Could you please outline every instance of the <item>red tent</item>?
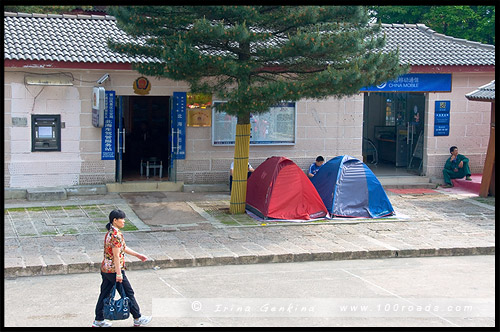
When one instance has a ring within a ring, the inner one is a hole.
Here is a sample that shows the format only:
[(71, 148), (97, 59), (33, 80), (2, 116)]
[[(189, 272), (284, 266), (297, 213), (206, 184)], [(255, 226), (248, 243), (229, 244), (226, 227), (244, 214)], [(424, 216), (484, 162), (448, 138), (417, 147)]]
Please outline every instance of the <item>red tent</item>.
[(328, 212), (321, 198), (310, 180), (303, 171), (294, 162), (287, 158), (274, 156), (269, 158), (256, 168), (247, 182), (246, 209), (264, 219), (283, 219), (287, 220), (298, 219), (306, 220), (325, 217)]

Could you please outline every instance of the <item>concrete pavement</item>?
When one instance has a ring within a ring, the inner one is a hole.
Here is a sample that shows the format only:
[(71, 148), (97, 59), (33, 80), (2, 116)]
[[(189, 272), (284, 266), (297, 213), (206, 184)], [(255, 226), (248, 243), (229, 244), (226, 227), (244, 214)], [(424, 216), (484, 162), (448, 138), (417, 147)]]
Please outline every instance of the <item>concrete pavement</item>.
[(346, 260), (351, 259), (495, 254), (495, 207), (473, 200), (473, 195), (440, 190), (408, 191), (412, 193), (393, 192), (388, 188), (387, 193), (397, 213), (396, 218), (379, 220), (338, 220), (303, 223), (263, 222), (254, 220), (247, 215), (232, 216), (227, 213), (229, 194), (225, 192), (192, 193), (180, 192), (110, 193), (98, 195), (72, 196), (60, 201), (29, 201), (22, 199), (5, 200), (4, 209), (4, 277), (9, 278), (24, 276), (98, 272), (103, 253), (104, 226), (111, 208), (120, 208), (126, 212), (128, 221), (125, 239), (128, 246), (147, 255), (151, 259), (143, 263), (132, 256), (126, 256), (128, 270), (180, 267), (278, 262), (296, 262), (322, 260)]
[[(154, 270), (150, 269), (127, 272), (142, 314), (154, 316), (148, 327), (250, 327), (273, 326), (392, 327), (495, 327), (495, 257), (491, 255), (478, 256), (462, 256), (303, 262), (290, 264), (264, 264), (212, 266)], [(18, 278), (4, 281), (4, 327), (91, 327), (101, 279), (100, 273), (85, 273)], [(128, 320), (112, 321), (113, 327), (129, 327), (133, 325), (131, 316)]]

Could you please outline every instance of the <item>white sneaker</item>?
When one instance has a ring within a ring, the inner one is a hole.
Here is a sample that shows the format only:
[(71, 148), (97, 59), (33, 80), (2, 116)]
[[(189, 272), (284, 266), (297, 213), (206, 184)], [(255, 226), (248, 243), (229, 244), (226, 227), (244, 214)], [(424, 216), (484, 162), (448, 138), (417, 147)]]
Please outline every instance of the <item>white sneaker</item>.
[(149, 324), (152, 319), (152, 316), (141, 316), (140, 318), (136, 319), (134, 319), (134, 327), (143, 326)]
[(105, 321), (106, 320), (100, 321), (94, 320), (93, 325), (92, 323), (92, 327), (111, 327), (112, 325), (112, 323)]

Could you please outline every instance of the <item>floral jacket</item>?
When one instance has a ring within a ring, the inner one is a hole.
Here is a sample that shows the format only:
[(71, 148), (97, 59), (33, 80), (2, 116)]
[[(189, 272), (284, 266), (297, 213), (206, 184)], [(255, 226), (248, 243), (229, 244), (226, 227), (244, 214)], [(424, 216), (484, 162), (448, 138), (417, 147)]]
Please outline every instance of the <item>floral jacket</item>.
[(101, 271), (104, 273), (115, 273), (115, 267), (113, 259), (113, 253), (112, 251), (113, 247), (120, 248), (120, 268), (126, 270), (125, 263), (125, 250), (126, 246), (125, 241), (123, 235), (120, 230), (112, 226), (111, 228), (106, 234), (104, 242), (104, 258), (101, 265)]

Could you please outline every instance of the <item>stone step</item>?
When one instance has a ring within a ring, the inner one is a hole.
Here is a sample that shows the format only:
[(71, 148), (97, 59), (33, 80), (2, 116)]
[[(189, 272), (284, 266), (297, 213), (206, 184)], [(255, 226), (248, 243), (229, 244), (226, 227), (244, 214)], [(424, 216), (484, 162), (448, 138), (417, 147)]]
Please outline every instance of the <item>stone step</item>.
[(54, 188), (48, 187), (41, 188), (33, 188), (27, 189), (26, 198), (30, 201), (42, 201), (59, 200), (63, 200), (67, 199), (67, 193), (64, 188), (52, 187)]
[(144, 192), (167, 191), (183, 191), (184, 182), (180, 181), (176, 182), (162, 181), (132, 181), (130, 182), (114, 183), (110, 183), (106, 184), (107, 190), (109, 192)]
[[(105, 185), (87, 185), (67, 187), (66, 188), (56, 187), (21, 189), (12, 189), (8, 188), (4, 192), (6, 196), (5, 199), (12, 199), (25, 198), (30, 201), (63, 200), (69, 196), (80, 195), (95, 195), (104, 194), (107, 192), (147, 192), (164, 191), (205, 192), (229, 192), (229, 187), (226, 183), (212, 184), (185, 184), (181, 181), (177, 182), (161, 181), (132, 181), (134, 182), (113, 183), (109, 183)], [(382, 176), (377, 178), (385, 189), (399, 189), (422, 188), (435, 189), (437, 184), (431, 182), (428, 177), (418, 176)], [(481, 180), (480, 175), (474, 174), (472, 179), (479, 179), (471, 182), (463, 180), (459, 183), (459, 187), (463, 181), (464, 186), (472, 187), (478, 186), (472, 190), (478, 193)]]
[(472, 181), (468, 181), (464, 178), (460, 179), (452, 179), (455, 188), (461, 189), (469, 192), (479, 194), (482, 178), (482, 174), (473, 174), (471, 175)]
[(224, 183), (222, 184), (218, 183), (220, 184), (184, 184), (183, 192), (228, 192), (229, 190), (229, 185)]
[(437, 184), (431, 182), (430, 178), (422, 176), (381, 176), (377, 177), (380, 182), (385, 189), (399, 189), (422, 188), (433, 189), (437, 187)]

